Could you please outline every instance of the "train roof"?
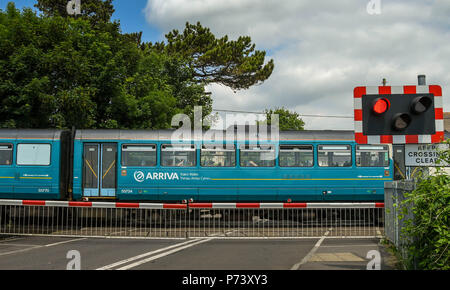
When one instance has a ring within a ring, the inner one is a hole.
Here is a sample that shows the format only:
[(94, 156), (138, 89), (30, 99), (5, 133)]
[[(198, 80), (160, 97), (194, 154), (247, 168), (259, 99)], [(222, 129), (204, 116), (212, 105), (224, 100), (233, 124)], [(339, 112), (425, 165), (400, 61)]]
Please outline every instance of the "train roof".
[[(82, 140), (171, 140), (172, 136), (176, 136), (177, 140), (181, 139), (186, 140), (196, 140), (194, 137), (194, 131), (160, 130), (77, 130), (75, 139)], [(280, 131), (279, 136), (280, 140), (286, 141), (293, 140), (308, 140), (312, 141), (316, 140), (343, 141), (354, 141), (354, 131), (319, 130), (309, 130), (307, 131)], [(270, 140), (270, 132), (267, 133), (267, 137), (263, 138), (264, 134), (255, 132), (235, 131), (231, 131), (231, 135), (228, 131), (229, 136), (235, 140), (250, 139), (256, 139), (259, 135), (260, 139)], [(227, 139), (227, 131), (221, 130), (209, 130), (202, 133), (206, 134), (204, 139), (213, 138), (215, 134), (221, 134), (226, 141)]]
[[(101, 129), (90, 129), (86, 130), (76, 130), (76, 139), (81, 140), (85, 140), (89, 139), (94, 140), (170, 140), (172, 135), (177, 130), (123, 130), (111, 129), (107, 130)], [(291, 140), (327, 140), (331, 141), (335, 140), (342, 141), (354, 141), (354, 132), (349, 130), (307, 130), (303, 131), (280, 131), (280, 140), (288, 141)], [(61, 139), (61, 136), (65, 130), (53, 129), (0, 129), (0, 139), (36, 139), (57, 140)], [(209, 130), (202, 133), (208, 132), (212, 134), (223, 134), (225, 137), (227, 131), (219, 130)], [(445, 132), (445, 139), (450, 139), (450, 132)], [(194, 135), (193, 131), (182, 132), (188, 136), (189, 134)], [(234, 138), (240, 135), (238, 132), (234, 132)], [(246, 136), (248, 139), (248, 131)], [(270, 133), (267, 135), (270, 137)]]
[(28, 139), (35, 140), (39, 139), (52, 140), (60, 140), (62, 135), (65, 130), (51, 129), (0, 129), (0, 139), (10, 139), (14, 140), (19, 139)]

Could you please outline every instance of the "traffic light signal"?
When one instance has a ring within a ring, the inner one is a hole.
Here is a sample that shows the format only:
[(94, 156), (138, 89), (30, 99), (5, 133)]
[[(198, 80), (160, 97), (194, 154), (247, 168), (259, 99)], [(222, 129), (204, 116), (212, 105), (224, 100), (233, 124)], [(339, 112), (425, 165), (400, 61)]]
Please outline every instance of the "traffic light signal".
[(379, 115), (383, 114), (389, 110), (390, 108), (390, 103), (388, 99), (384, 98), (377, 98), (377, 99), (373, 101), (373, 107), (372, 107), (374, 114)]
[(363, 124), (363, 133), (366, 135), (411, 135), (436, 134), (434, 102), (434, 95), (430, 94), (394, 94), (390, 95), (362, 95)]
[(358, 144), (375, 144), (392, 143), (396, 144), (417, 143), (435, 143), (440, 142), (444, 135), (443, 120), (442, 97), (442, 89), (438, 86), (412, 86), (396, 87), (383, 86), (379, 87), (357, 87), (354, 92), (355, 106), (355, 138)]

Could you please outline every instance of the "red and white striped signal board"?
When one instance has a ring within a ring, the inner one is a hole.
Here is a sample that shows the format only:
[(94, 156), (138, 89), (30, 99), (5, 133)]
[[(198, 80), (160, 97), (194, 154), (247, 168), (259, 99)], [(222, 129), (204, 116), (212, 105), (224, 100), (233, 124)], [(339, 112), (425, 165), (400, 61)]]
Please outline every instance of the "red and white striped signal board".
[(419, 86), (409, 86), (363, 86), (354, 88), (354, 107), (355, 141), (359, 144), (429, 144), (441, 142), (444, 138), (444, 117), (443, 108), (442, 89), (439, 85)]

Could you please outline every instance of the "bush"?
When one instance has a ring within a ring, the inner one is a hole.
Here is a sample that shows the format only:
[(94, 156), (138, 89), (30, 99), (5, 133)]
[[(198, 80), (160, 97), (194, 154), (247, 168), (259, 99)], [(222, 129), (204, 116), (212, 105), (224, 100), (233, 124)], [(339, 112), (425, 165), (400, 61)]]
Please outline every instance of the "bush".
[[(415, 218), (404, 221), (406, 225), (403, 230), (403, 233), (406, 237), (407, 242), (406, 247), (407, 252), (406, 267), (410, 269), (437, 270), (450, 270), (450, 233), (449, 229), (450, 213), (450, 176), (442, 169), (438, 168), (436, 174), (420, 181), (413, 192), (405, 193), (406, 200), (402, 203), (403, 215), (412, 213)], [(441, 156), (441, 160), (448, 161), (450, 154), (450, 150), (446, 150)]]

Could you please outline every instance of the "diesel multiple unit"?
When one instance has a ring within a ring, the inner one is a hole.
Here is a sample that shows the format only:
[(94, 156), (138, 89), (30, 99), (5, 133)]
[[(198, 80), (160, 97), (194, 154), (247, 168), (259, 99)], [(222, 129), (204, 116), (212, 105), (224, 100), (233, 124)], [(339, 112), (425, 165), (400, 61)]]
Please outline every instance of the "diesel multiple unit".
[(294, 131), (280, 132), (277, 142), (262, 139), (257, 141), (235, 134), (226, 141), (206, 141), (197, 138), (174, 140), (173, 130), (78, 130), (73, 132), (61, 130), (19, 130), (1, 129), (0, 134), (0, 199), (15, 199), (83, 200), (90, 199), (179, 202), (186, 200), (205, 202), (259, 201), (264, 202), (329, 201), (384, 201), (384, 182), (392, 180), (393, 166), (388, 145), (359, 145), (354, 142), (354, 131)]

